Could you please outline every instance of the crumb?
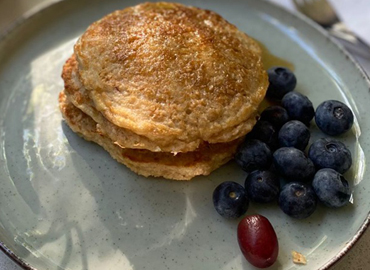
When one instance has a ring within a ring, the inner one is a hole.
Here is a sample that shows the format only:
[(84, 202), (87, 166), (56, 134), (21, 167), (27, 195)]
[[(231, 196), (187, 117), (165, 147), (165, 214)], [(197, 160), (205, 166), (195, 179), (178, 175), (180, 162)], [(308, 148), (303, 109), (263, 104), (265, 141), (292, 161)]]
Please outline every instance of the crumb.
[(293, 262), (297, 264), (301, 264), (306, 265), (307, 263), (307, 261), (304, 255), (298, 252), (294, 251), (292, 251)]

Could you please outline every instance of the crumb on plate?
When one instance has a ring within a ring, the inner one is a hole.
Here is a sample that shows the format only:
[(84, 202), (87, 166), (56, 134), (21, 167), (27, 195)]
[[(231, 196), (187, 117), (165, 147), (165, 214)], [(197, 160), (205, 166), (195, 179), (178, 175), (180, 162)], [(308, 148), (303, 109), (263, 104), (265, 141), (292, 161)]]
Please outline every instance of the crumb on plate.
[(301, 264), (306, 265), (307, 263), (307, 261), (304, 255), (298, 252), (294, 251), (292, 251), (292, 254), (293, 262), (297, 264)]

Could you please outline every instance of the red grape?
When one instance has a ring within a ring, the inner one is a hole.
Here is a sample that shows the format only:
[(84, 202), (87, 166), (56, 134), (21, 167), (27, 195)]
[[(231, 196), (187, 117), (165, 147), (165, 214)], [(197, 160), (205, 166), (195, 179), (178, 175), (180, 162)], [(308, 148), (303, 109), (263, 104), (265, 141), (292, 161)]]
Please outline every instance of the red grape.
[(278, 254), (279, 249), (277, 237), (274, 229), (268, 219), (263, 216), (259, 215), (250, 215), (252, 216), (247, 216), (241, 220), (238, 226), (237, 234), (238, 238), (238, 242), (241, 250), (246, 259), (253, 265), (260, 268), (265, 268), (271, 266), (276, 261)]

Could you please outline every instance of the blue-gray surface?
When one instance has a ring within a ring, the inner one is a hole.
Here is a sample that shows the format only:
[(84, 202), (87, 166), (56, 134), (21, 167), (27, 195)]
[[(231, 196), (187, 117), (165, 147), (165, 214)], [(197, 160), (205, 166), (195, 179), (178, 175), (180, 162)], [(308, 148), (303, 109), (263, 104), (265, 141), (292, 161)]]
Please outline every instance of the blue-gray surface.
[[(332, 270), (341, 270), (358, 269), (370, 265), (370, 260), (368, 255), (370, 251), (370, 231), (368, 230), (359, 241), (355, 246), (342, 260), (332, 267)], [(32, 7), (32, 4), (36, 4), (40, 2), (46, 2), (46, 0), (0, 0), (0, 8), (0, 16), (3, 20), (7, 16), (16, 16), (16, 12), (14, 8), (19, 2), (23, 9), (28, 9), (26, 8)], [(23, 270), (15, 263), (5, 254), (0, 251), (0, 270)], [(355, 56), (357, 60), (367, 72), (370, 75), (370, 60), (366, 60)], [(7, 4), (11, 4), (12, 7), (10, 13), (9, 10), (4, 8)], [(0, 19), (0, 24), (4, 22)], [(4, 13), (8, 13), (7, 15)], [(370, 56), (370, 50), (369, 53)]]

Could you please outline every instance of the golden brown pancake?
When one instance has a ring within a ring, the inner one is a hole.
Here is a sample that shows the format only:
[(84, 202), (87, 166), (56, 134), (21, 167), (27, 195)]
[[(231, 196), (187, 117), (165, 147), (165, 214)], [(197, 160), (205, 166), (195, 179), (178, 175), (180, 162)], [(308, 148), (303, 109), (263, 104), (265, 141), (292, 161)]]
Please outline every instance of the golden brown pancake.
[(239, 139), (228, 143), (210, 144), (205, 143), (196, 151), (174, 155), (170, 153), (162, 152), (157, 153), (146, 150), (128, 149), (122, 148), (115, 144), (107, 137), (99, 133), (96, 127), (96, 122), (89, 116), (73, 105), (68, 99), (63, 90), (59, 96), (59, 103), (60, 109), (65, 120), (72, 130), (80, 135), (87, 140), (94, 142), (102, 146), (115, 159), (119, 162), (124, 164), (133, 171), (144, 176), (161, 176), (165, 178), (177, 180), (188, 180), (198, 175), (207, 175), (211, 172), (231, 159), (242, 139)]
[(204, 142), (219, 143), (232, 141), (244, 135), (251, 130), (254, 124), (251, 120), (264, 96), (268, 85), (268, 79), (261, 61), (261, 50), (255, 41), (214, 12), (172, 3), (143, 3), (142, 4), (114, 12), (91, 25), (77, 42), (74, 49), (78, 63), (79, 78), (91, 101), (91, 105), (113, 124), (145, 138), (164, 149), (174, 152), (192, 151)]
[(66, 87), (59, 95), (59, 105), (64, 118), (71, 129), (86, 139), (102, 146), (115, 159), (140, 175), (161, 177), (178, 180), (188, 180), (198, 175), (206, 175), (231, 159), (246, 133), (252, 129), (256, 121), (257, 110), (266, 93), (268, 80), (261, 61), (261, 50), (256, 42), (214, 12), (180, 4), (159, 2), (142, 4), (111, 13), (91, 25), (76, 43), (73, 54), (63, 67), (62, 76)]

